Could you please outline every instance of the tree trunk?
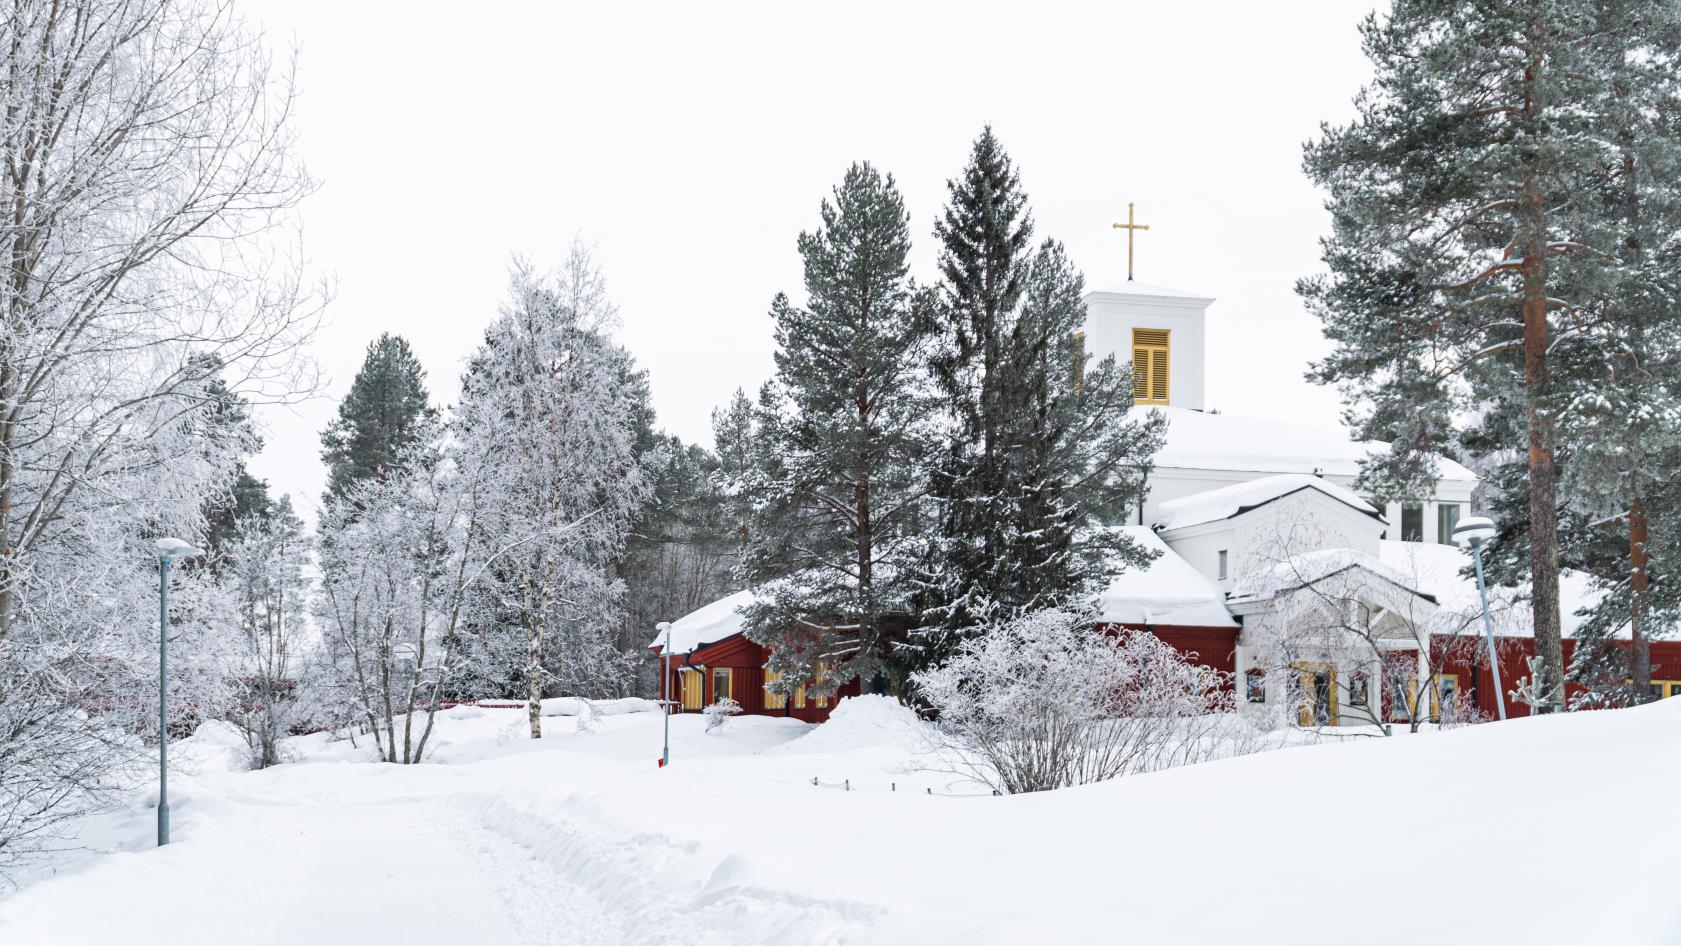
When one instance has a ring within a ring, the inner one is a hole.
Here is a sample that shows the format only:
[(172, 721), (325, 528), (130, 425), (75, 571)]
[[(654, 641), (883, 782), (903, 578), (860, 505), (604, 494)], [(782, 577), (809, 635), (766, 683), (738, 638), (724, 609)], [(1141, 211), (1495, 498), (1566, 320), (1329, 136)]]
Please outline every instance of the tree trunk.
[[(1538, 714), (1562, 709), (1564, 671), (1558, 589), (1556, 472), (1553, 450), (1554, 432), (1549, 399), (1550, 373), (1547, 358), (1549, 341), (1546, 195), (1543, 182), (1542, 149), (1538, 149), (1523, 180), (1519, 219), (1522, 260), (1522, 303), (1525, 411), (1527, 427), (1529, 485), (1530, 553), (1533, 635), (1545, 679), (1537, 681), (1549, 696), (1548, 704), (1535, 708)], [(1543, 37), (1531, 34), (1531, 60), (1526, 72), (1525, 118), (1532, 135), (1540, 135)]]
[(528, 717), (531, 739), (540, 739), (542, 735), (541, 712), (542, 686), (541, 656), (542, 652), (542, 637), (540, 629), (528, 615), (527, 624), (527, 635)]
[(1629, 510), (1629, 562), (1631, 586), (1630, 618), (1631, 638), (1630, 666), (1632, 685), (1631, 703), (1644, 703), (1650, 699), (1651, 667), (1650, 643), (1645, 630), (1645, 615), (1649, 590), (1649, 581), (1647, 547), (1649, 522), (1643, 499), (1637, 492), (1631, 503)]

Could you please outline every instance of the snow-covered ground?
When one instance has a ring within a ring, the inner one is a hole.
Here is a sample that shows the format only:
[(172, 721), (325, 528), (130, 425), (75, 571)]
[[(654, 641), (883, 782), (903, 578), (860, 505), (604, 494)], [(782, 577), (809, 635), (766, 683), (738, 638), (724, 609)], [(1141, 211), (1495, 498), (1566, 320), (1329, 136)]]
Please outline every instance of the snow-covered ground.
[(673, 765), (659, 770), (660, 718), (651, 712), (605, 716), (581, 733), (575, 716), (549, 716), (545, 740), (522, 739), (523, 711), (461, 707), (442, 713), (432, 764), (406, 767), (365, 762), (366, 752), (320, 735), (292, 741), (300, 761), (259, 772), (238, 771), (239, 746), (228, 731), (209, 725), (175, 752), (196, 773), (173, 778), (174, 844), (154, 850), (151, 797), (85, 825), (90, 852), (0, 901), (0, 942), (6, 946), (443, 944), (1170, 943), (1293, 943), (1322, 938), (1360, 943), (1617, 943), (1622, 946), (1681, 942), (1680, 823), (1667, 809), (1681, 774), (1681, 699), (1629, 710), (1540, 718), (1390, 739), (1369, 738), (1276, 751), (1061, 792), (998, 798), (915, 766), (919, 722), (883, 698), (858, 698), (820, 728), (785, 719), (742, 717), (709, 734), (698, 715), (672, 720)]

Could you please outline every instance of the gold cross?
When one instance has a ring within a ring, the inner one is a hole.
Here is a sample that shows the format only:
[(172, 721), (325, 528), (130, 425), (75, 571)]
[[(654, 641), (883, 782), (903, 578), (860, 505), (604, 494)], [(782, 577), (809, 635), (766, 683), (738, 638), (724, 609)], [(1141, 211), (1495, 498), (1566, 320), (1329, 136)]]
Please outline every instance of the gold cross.
[(1133, 281), (1133, 242), (1135, 232), (1139, 230), (1149, 230), (1149, 225), (1139, 225), (1134, 222), (1134, 203), (1128, 202), (1128, 220), (1126, 224), (1116, 223), (1111, 226), (1116, 229), (1124, 229), (1128, 231), (1128, 282)]

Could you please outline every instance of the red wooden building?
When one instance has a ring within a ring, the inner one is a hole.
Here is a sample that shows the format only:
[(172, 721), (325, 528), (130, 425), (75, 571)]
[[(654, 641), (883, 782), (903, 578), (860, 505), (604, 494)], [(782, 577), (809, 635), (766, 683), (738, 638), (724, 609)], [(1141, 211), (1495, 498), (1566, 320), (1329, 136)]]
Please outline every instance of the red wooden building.
[[(823, 722), (839, 699), (860, 693), (860, 684), (855, 680), (843, 684), (832, 694), (815, 692), (816, 681), (807, 681), (786, 699), (765, 690), (769, 650), (747, 638), (743, 632), (741, 610), (753, 602), (752, 592), (742, 591), (700, 609), (672, 623), (650, 646), (659, 659), (665, 679), (664, 692), (680, 703), (682, 712), (697, 712), (725, 697), (736, 700), (743, 713), (786, 716), (810, 722)], [(668, 639), (672, 649), (668, 660), (665, 651)]]

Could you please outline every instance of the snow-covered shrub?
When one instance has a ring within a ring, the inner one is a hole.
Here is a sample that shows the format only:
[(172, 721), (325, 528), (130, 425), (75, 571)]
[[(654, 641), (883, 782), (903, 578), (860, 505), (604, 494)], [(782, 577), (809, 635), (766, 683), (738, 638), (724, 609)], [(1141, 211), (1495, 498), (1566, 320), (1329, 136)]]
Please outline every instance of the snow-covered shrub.
[(1220, 741), (1210, 739), (1232, 702), (1222, 674), (1187, 662), (1173, 648), (1147, 632), (1124, 630), (1115, 635), (1096, 630), (1089, 614), (1063, 609), (1049, 609), (984, 627), (965, 640), (945, 665), (916, 674), (913, 680), (940, 715), (936, 731), (940, 752), (956, 769), (1001, 792), (1016, 793), (1054, 789), (1185, 764), (1209, 758)]
[(740, 713), (741, 708), (738, 702), (731, 698), (725, 697), (705, 707), (703, 711), (705, 718), (705, 731), (710, 732), (723, 726), (730, 717)]

